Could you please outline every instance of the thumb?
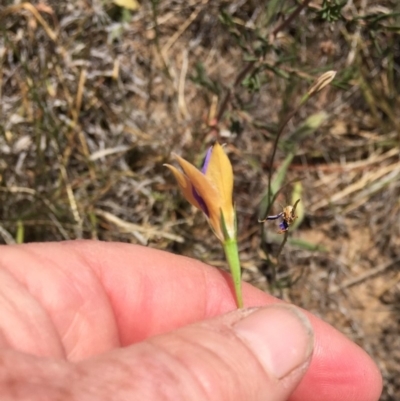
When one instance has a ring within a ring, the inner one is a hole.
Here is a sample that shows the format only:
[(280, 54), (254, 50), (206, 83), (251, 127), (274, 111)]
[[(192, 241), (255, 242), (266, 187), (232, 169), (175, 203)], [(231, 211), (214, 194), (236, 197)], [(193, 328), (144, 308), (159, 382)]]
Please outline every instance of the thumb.
[[(311, 325), (303, 314), (295, 307), (284, 305), (275, 305), (258, 309), (238, 310), (217, 318), (181, 328), (173, 332), (151, 338), (141, 343), (113, 352), (93, 360), (84, 363), (88, 369), (86, 377), (91, 376), (92, 386), (94, 377), (98, 379), (96, 400), (100, 400), (108, 395), (103, 393), (113, 388), (124, 392), (114, 399), (173, 400), (202, 400), (206, 401), (239, 400), (249, 401), (267, 399), (273, 401), (286, 400), (296, 387), (308, 368), (313, 348), (313, 333)], [(85, 386), (81, 380), (80, 386), (83, 390)]]

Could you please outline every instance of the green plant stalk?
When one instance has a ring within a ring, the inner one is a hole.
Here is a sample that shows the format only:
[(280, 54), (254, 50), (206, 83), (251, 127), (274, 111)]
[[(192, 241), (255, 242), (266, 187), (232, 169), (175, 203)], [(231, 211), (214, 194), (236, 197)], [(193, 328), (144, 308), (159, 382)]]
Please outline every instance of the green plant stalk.
[(237, 306), (239, 308), (243, 308), (242, 288), (241, 281), (241, 269), (239, 256), (237, 243), (236, 239), (229, 238), (223, 241), (223, 246), (225, 254), (230, 270), (232, 276), (235, 294)]
[(24, 242), (25, 233), (24, 226), (23, 222), (20, 220), (18, 220), (17, 223), (16, 241), (17, 244), (23, 244)]

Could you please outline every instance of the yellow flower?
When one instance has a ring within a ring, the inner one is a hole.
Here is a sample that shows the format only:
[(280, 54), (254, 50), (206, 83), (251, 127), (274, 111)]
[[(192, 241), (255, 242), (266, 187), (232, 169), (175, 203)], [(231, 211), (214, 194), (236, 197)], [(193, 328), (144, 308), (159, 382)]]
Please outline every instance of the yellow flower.
[(217, 143), (208, 150), (202, 169), (199, 170), (181, 157), (174, 155), (183, 171), (182, 172), (173, 166), (168, 164), (165, 165), (172, 171), (183, 194), (188, 201), (195, 207), (204, 212), (208, 219), (210, 225), (218, 238), (223, 242), (228, 239), (236, 238), (236, 232), (235, 211), (233, 205), (232, 195), (233, 189), (233, 173), (231, 164), (221, 145)]

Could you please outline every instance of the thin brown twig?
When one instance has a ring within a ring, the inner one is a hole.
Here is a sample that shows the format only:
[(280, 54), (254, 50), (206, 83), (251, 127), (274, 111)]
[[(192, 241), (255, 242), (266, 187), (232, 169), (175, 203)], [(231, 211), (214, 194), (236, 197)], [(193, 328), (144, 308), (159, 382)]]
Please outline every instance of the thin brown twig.
[(272, 36), (275, 38), (277, 34), (288, 26), (301, 12), (305, 7), (307, 7), (311, 0), (304, 0), (304, 2), (297, 7), (290, 16), (279, 25), (272, 31)]
[(28, 2), (24, 2), (24, 3), (16, 5), (12, 5), (7, 7), (0, 12), (0, 20), (10, 14), (16, 12), (21, 11), (19, 10), (24, 9), (32, 13), (36, 19), (42, 26), (48, 36), (53, 42), (57, 42), (57, 33), (52, 29), (50, 27), (40, 14), (36, 7)]
[(189, 17), (180, 27), (168, 40), (166, 44), (163, 47), (161, 51), (162, 55), (166, 58), (167, 54), (170, 49), (178, 39), (193, 22), (204, 8), (207, 4), (209, 0), (202, 0), (199, 7), (195, 9)]
[[(268, 173), (268, 200), (271, 199), (271, 195), (272, 189), (271, 190), (272, 181), (273, 165), (279, 141), (285, 127), (291, 119), (294, 116), (301, 106), (297, 107), (293, 110), (289, 114), (280, 126), (275, 138), (270, 159), (269, 158)], [(267, 215), (269, 212), (269, 208), (267, 208)]]
[(356, 277), (350, 279), (344, 282), (340, 285), (336, 287), (329, 291), (329, 294), (334, 294), (345, 289), (360, 283), (364, 281), (377, 275), (382, 273), (393, 266), (400, 264), (400, 257), (388, 262), (364, 273)]
[[(281, 243), (277, 253), (276, 260), (278, 264), (279, 260), (279, 259), (285, 244), (286, 244), (288, 237), (288, 231), (285, 231), (284, 233), (284, 237)], [(276, 270), (275, 268), (274, 270)]]
[[(222, 101), (217, 116), (217, 122), (220, 121), (226, 109), (231, 97), (233, 91), (253, 69), (257, 61), (261, 61), (265, 56), (258, 60), (253, 60), (247, 63), (244, 67), (238, 74), (232, 86), (228, 88)], [(275, 28), (272, 32), (272, 37), (275, 38), (278, 33), (289, 25), (301, 12), (305, 7), (307, 7), (311, 0), (304, 0), (293, 12), (288, 18)]]

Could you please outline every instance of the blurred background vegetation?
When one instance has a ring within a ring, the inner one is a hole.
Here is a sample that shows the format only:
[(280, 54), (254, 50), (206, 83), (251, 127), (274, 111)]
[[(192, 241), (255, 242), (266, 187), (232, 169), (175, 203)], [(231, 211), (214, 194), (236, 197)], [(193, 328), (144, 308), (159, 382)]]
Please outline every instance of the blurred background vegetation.
[[(204, 217), (187, 203), (180, 194), (170, 173), (161, 165), (175, 152), (199, 166), (206, 148), (216, 140), (225, 144), (235, 172), (235, 197), (239, 221), (239, 237), (244, 279), (260, 288), (314, 312), (356, 341), (376, 360), (384, 376), (385, 388), (382, 400), (400, 400), (400, 162), (400, 3), (396, 0), (268, 0), (87, 0), (22, 2), (15, 0), (2, 0), (0, 8), (0, 241), (6, 244), (83, 238), (137, 243), (197, 258), (220, 268), (226, 268), (221, 248), (211, 235)], [(275, 258), (283, 237), (277, 234), (276, 222), (257, 223), (268, 211), (275, 214), (299, 197), (298, 218), (279, 259)], [(317, 77), (328, 70), (339, 71), (334, 81), (294, 114), (293, 110)], [(267, 203), (268, 180), (277, 196), (273, 204)], [(272, 160), (273, 143), (280, 134), (276, 155)], [(291, 120), (281, 129), (292, 112)]]

